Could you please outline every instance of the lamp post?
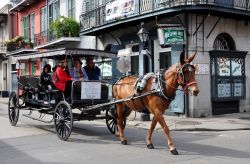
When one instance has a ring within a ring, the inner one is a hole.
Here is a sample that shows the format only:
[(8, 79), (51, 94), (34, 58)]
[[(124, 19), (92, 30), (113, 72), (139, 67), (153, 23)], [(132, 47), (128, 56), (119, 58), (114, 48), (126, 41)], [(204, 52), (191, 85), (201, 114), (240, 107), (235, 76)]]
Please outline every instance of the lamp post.
[[(142, 43), (142, 48), (140, 52), (139, 59), (139, 75), (143, 76), (145, 72), (144, 69), (144, 55), (146, 55), (148, 57), (149, 61), (149, 67), (148, 65), (149, 69), (147, 70), (151, 71), (152, 63), (151, 56), (145, 45), (145, 44), (148, 39), (149, 32), (144, 28), (144, 22), (142, 22), (141, 25), (141, 27), (137, 34), (138, 35), (140, 40)], [(150, 121), (150, 116), (148, 111), (145, 107), (145, 109), (143, 109), (143, 113), (141, 113), (141, 120), (144, 121)]]
[(143, 44), (143, 51), (145, 48), (145, 42), (147, 41), (149, 32), (144, 28), (144, 22), (142, 22), (141, 25), (141, 27), (138, 33), (136, 34), (138, 35), (140, 40)]

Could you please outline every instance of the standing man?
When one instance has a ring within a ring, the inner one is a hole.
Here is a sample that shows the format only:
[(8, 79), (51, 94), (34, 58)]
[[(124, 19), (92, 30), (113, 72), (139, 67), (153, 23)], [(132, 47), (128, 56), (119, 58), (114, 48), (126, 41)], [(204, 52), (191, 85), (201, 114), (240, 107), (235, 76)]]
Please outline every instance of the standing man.
[(96, 66), (95, 65), (93, 61), (93, 58), (92, 57), (88, 57), (86, 60), (86, 65), (84, 68), (83, 66), (84, 80), (101, 80), (101, 73), (100, 69)]

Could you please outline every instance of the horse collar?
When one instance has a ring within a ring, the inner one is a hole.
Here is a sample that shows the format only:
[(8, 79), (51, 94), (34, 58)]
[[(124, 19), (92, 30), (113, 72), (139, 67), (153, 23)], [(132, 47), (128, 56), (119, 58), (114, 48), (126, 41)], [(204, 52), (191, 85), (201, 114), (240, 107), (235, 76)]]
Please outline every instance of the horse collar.
[(159, 92), (159, 96), (167, 100), (171, 101), (175, 99), (175, 94), (172, 96), (171, 97), (167, 96), (167, 91), (166, 93), (167, 89), (165, 83), (165, 72), (168, 70), (166, 69), (162, 69), (164, 70), (160, 70), (157, 75), (156, 78), (158, 78), (157, 82), (158, 81)]

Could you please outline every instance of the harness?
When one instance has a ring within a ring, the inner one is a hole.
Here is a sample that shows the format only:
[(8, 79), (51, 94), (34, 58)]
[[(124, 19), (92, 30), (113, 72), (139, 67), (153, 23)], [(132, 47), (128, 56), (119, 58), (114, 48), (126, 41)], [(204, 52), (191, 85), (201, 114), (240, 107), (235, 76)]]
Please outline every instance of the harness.
[[(196, 81), (190, 82), (189, 82), (191, 75), (191, 69), (195, 69), (196, 68), (192, 65), (188, 63), (187, 63), (182, 65), (178, 68), (177, 66), (177, 84), (183, 87), (181, 88), (183, 89), (178, 89), (177, 87), (173, 86), (170, 85), (165, 82), (165, 76), (167, 69), (162, 69), (156, 74), (150, 73), (150, 77), (148, 75), (147, 73), (146, 77), (139, 77), (134, 84), (135, 90), (138, 91), (138, 87), (140, 90), (140, 92), (135, 93), (131, 98), (132, 101), (135, 107), (134, 98), (136, 95), (138, 98), (138, 93), (140, 94), (144, 88), (140, 88), (143, 85), (140, 85), (140, 82), (146, 83), (148, 82), (143, 79), (149, 80), (151, 76), (152, 77), (156, 77), (155, 78), (153, 83), (156, 83), (156, 88), (152, 88), (152, 90), (156, 90), (157, 92), (155, 93), (156, 95), (169, 101), (171, 101), (175, 99), (176, 94), (175, 94), (172, 96), (167, 95), (167, 90), (166, 86), (188, 93), (188, 92), (187, 88), (192, 85), (197, 83)], [(188, 68), (188, 77), (189, 78), (185, 79), (184, 69)], [(118, 84), (118, 82), (122, 79), (126, 77), (127, 76), (125, 76), (121, 78), (113, 85), (124, 85), (122, 84)], [(139, 97), (141, 101), (141, 103), (145, 106), (143, 102), (143, 96), (141, 97)]]

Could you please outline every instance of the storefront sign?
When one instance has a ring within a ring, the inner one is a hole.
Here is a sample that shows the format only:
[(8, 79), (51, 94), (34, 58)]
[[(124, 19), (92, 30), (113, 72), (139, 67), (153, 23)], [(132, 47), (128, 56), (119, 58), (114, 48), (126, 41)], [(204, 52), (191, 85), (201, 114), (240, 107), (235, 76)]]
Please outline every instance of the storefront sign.
[(135, 13), (135, 4), (136, 0), (115, 0), (107, 4), (106, 5), (106, 21), (112, 20), (118, 18), (130, 15)]
[(100, 99), (101, 97), (101, 82), (82, 82), (81, 85), (81, 99)]
[(195, 73), (196, 74), (205, 74), (203, 75), (208, 74), (209, 74), (209, 64), (194, 64), (195, 68), (196, 68)]
[(158, 31), (158, 37), (160, 44), (160, 45), (164, 45), (179, 44), (185, 44), (186, 37), (185, 36), (185, 30), (182, 28), (159, 28)]
[(234, 83), (234, 96), (243, 96), (242, 92), (243, 88), (243, 84), (241, 83)]
[(231, 69), (230, 64), (230, 60), (228, 58), (222, 57), (223, 58), (218, 58), (219, 73), (219, 76), (230, 76), (230, 67)]
[(230, 84), (218, 84), (218, 97), (230, 97), (231, 95), (231, 89)]

